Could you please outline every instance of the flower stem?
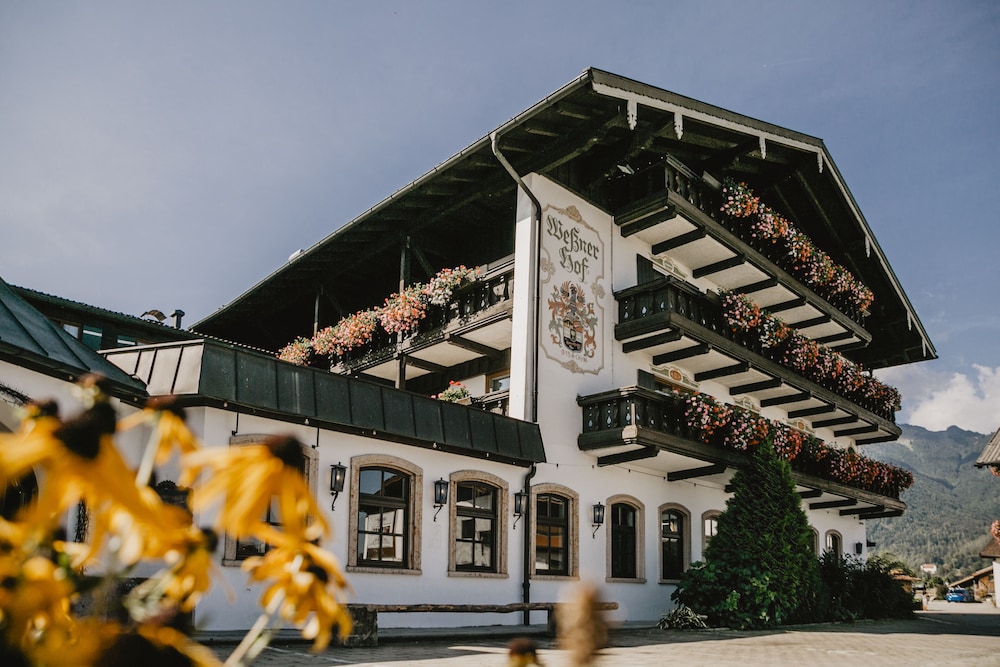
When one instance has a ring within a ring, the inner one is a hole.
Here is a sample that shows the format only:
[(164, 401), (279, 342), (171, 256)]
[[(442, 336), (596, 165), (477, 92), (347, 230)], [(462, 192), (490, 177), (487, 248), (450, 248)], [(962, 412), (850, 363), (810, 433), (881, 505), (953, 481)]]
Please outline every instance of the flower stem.
[(143, 454), (143, 457), (136, 475), (136, 485), (140, 488), (147, 485), (152, 473), (158, 448), (158, 441), (157, 434), (159, 430), (159, 417), (157, 417), (157, 422), (152, 431)]
[[(225, 662), (223, 667), (241, 667), (246, 664), (245, 660), (249, 661), (265, 647), (270, 638), (266, 628), (284, 600), (284, 591), (279, 591), (271, 601), (264, 612), (258, 618), (237, 647)], [(259, 640), (264, 639), (263, 645), (258, 646)]]

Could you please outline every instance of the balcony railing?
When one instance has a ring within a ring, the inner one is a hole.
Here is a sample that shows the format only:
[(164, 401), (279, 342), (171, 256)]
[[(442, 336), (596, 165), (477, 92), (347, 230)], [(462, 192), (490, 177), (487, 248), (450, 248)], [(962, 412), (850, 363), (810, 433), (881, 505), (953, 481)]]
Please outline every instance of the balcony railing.
[(873, 414), (894, 424), (896, 414), (886, 403), (853, 393), (849, 395), (831, 379), (819, 377), (804, 377), (782, 361), (782, 346), (764, 347), (758, 336), (745, 332), (732, 330), (723, 319), (721, 305), (717, 297), (701, 293), (696, 289), (667, 276), (658, 280), (633, 287), (616, 293), (619, 311), (615, 337), (621, 340), (667, 327), (666, 319), (675, 314), (734, 344), (733, 351), (737, 356), (748, 357), (740, 350), (746, 350), (780, 366), (789, 373), (815, 384)]
[(447, 305), (428, 305), (426, 315), (414, 328), (404, 332), (390, 333), (378, 327), (369, 342), (334, 358), (334, 362), (350, 368), (376, 363), (392, 357), (398, 352), (432, 341), (445, 331), (472, 322), (482, 315), (493, 311), (503, 304), (510, 303), (513, 295), (513, 265), (510, 264), (495, 272), (484, 276), (472, 283), (456, 289)]
[[(667, 191), (687, 202), (700, 212), (732, 234), (750, 248), (790, 275), (795, 275), (797, 269), (788, 254), (780, 252), (774, 244), (755, 238), (748, 224), (743, 220), (730, 217), (721, 211), (722, 203), (722, 196), (720, 192), (710, 187), (699, 177), (682, 165), (669, 160), (663, 164), (663, 182)], [(824, 295), (817, 292), (817, 296), (827, 301), (832, 307), (858, 324), (863, 324), (863, 313), (846, 301), (843, 296), (833, 295)]]
[(509, 390), (492, 392), (472, 399), (472, 405), (480, 408), (485, 411), (504, 415), (508, 415), (510, 393)]
[[(905, 470), (827, 445), (820, 439), (733, 406), (727, 406), (727, 417), (719, 419), (712, 430), (705, 429), (698, 408), (707, 400), (681, 392), (666, 393), (636, 387), (625, 388), (578, 398), (583, 420), (579, 448), (589, 451), (626, 446), (644, 446), (652, 456), (656, 449), (663, 449), (712, 463), (738, 467), (757, 442), (751, 440), (763, 431), (774, 440), (776, 452), (790, 463), (793, 471), (865, 492), (898, 500), (900, 492), (912, 484), (912, 475)], [(709, 398), (706, 403), (715, 405)]]

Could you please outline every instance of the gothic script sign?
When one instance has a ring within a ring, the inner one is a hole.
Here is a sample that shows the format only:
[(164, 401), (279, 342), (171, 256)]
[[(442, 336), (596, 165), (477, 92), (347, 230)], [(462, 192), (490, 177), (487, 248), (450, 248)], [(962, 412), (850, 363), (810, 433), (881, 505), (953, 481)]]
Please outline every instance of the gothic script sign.
[(606, 261), (604, 243), (598, 232), (585, 221), (576, 207), (570, 206), (564, 209), (548, 205), (542, 210), (541, 271), (541, 291), (545, 309), (540, 325), (544, 327), (541, 338), (543, 350), (546, 356), (572, 372), (598, 374), (603, 367), (604, 347), (607, 342), (602, 339), (603, 308), (605, 267)]

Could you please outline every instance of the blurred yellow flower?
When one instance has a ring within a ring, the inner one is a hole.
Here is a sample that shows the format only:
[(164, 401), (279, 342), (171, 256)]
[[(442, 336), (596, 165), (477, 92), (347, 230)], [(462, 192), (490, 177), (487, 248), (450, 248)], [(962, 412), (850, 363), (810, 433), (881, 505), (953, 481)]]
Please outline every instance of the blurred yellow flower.
[(223, 503), (216, 524), (218, 530), (241, 536), (258, 536), (267, 526), (263, 519), (272, 501), (276, 497), (281, 521), (286, 531), (299, 533), (304, 540), (316, 539), (328, 532), (328, 527), (306, 482), (303, 472), (306, 462), (301, 443), (289, 436), (272, 436), (259, 445), (248, 445), (214, 449), (204, 449), (185, 456), (181, 461), (186, 469), (181, 479), (182, 484), (189, 485), (203, 469), (211, 469), (212, 475), (203, 486), (195, 487), (192, 497), (192, 509), (202, 511), (218, 503)]
[(125, 431), (142, 424), (150, 425), (153, 429), (151, 443), (155, 445), (155, 462), (159, 465), (165, 464), (169, 459), (175, 447), (182, 455), (196, 451), (201, 447), (198, 441), (187, 425), (185, 410), (177, 404), (176, 396), (155, 397), (148, 400), (143, 410), (122, 419), (118, 424), (118, 431)]
[(309, 542), (299, 542), (284, 536), (273, 534), (266, 539), (276, 545), (263, 556), (249, 558), (243, 562), (243, 569), (249, 572), (252, 581), (270, 581), (261, 598), (261, 605), (269, 610), (275, 609), (280, 617), (300, 628), (304, 638), (314, 640), (313, 651), (322, 651), (328, 646), (335, 625), (342, 639), (349, 634), (352, 626), (352, 618), (342, 597), (347, 584), (334, 557), (328, 552)]

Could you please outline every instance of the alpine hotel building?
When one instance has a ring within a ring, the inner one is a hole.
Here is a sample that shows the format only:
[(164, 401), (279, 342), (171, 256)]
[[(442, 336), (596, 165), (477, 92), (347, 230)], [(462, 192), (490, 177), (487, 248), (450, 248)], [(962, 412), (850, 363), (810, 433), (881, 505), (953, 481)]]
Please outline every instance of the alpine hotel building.
[[(561, 89), (342, 226), (191, 328), (199, 338), (104, 350), (103, 357), (140, 382), (148, 395), (178, 394), (206, 446), (238, 446), (277, 432), (295, 434), (310, 461), (307, 475), (335, 531), (328, 545), (345, 567), (355, 603), (389, 605), (554, 602), (568, 582), (596, 582), (619, 620), (651, 620), (674, 607), (669, 597), (681, 572), (700, 557), (729, 496), (728, 481), (759, 439), (768, 437), (789, 461), (818, 550), (866, 556), (866, 519), (901, 515), (900, 493), (912, 480), (906, 472), (865, 458), (864, 446), (897, 438), (898, 393), (871, 376), (871, 370), (935, 358), (934, 347), (822, 140), (592, 68)], [(232, 604), (215, 588), (195, 612), (199, 626), (244, 630), (258, 613), (252, 604)], [(399, 614), (380, 614), (380, 626), (470, 625), (525, 622), (520, 614)], [(257, 601), (237, 565), (267, 547), (228, 535), (218, 557), (241, 600)]]

